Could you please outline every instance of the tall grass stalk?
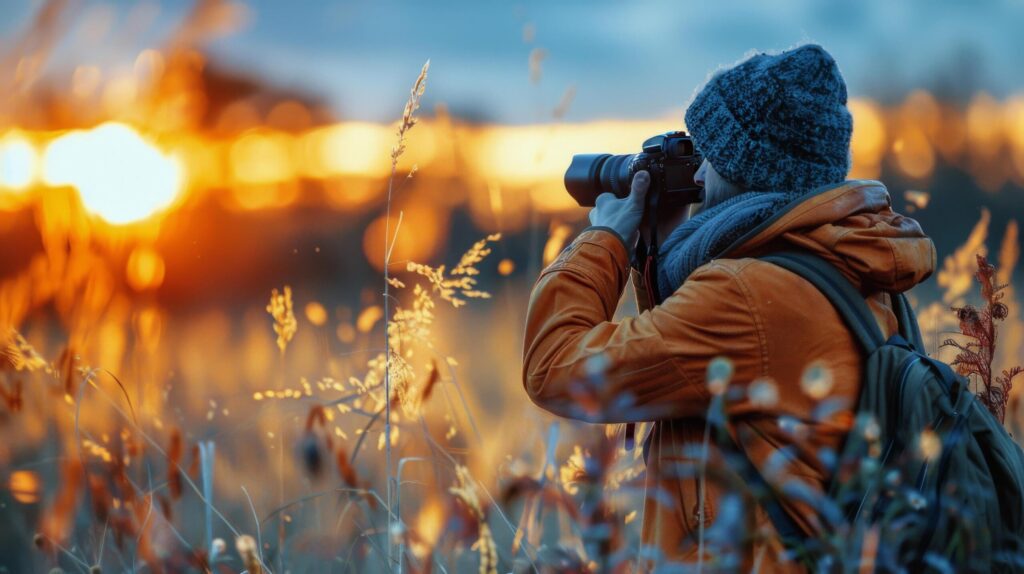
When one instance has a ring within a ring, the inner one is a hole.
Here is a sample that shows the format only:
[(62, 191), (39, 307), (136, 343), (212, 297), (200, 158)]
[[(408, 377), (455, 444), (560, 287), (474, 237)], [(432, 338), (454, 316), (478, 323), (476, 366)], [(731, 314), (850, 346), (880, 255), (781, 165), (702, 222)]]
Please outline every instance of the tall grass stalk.
[[(279, 389), (285, 388), (287, 376), (286, 359), (287, 346), (297, 330), (297, 322), (294, 313), (290, 287), (286, 284), (280, 294), (276, 288), (272, 290), (271, 298), (266, 310), (274, 318), (274, 330), (277, 335), (276, 342), (280, 352), (279, 357), (280, 378)], [(278, 441), (279, 467), (278, 485), (279, 503), (283, 505), (284, 501), (284, 436), (286, 425), (284, 418), (285, 412), (279, 402), (276, 413), (279, 424), (277, 436)], [(284, 553), (286, 537), (284, 517), (278, 521), (278, 571), (283, 572), (285, 561)]]
[(262, 567), (269, 572), (269, 570), (263, 560), (263, 548), (262, 535), (260, 521), (257, 514), (250, 495), (244, 484), (241, 488), (245, 496), (253, 516), (256, 533), (257, 549), (257, 559)]
[[(398, 161), (405, 149), (405, 139), (408, 132), (417, 122), (415, 115), (426, 86), (426, 82), (430, 61), (427, 59), (410, 91), (410, 97), (405, 106), (401, 124), (397, 132), (398, 139), (391, 153), (391, 166), (388, 184), (386, 202), (383, 266), (384, 282), (383, 303), (385, 323), (384, 331), (385, 353), (385, 434), (387, 521), (387, 562), (389, 570), (393, 568), (393, 497), (396, 493), (392, 482), (391, 407), (391, 359), (390, 336), (388, 325), (391, 316), (390, 309), (390, 280), (389, 270), (392, 242), (390, 227), (392, 196)], [(398, 556), (398, 570), (401, 571), (401, 556)]]
[[(163, 459), (170, 460), (168, 453), (157, 440), (144, 430), (140, 424), (136, 422), (135, 417), (126, 412), (112, 397), (99, 386), (94, 383), (90, 385), (97, 390), (97, 396), (103, 398), (106, 402), (135, 434), (143, 440)], [(172, 461), (173, 467), (180, 473), (183, 483), (188, 486), (204, 506), (228, 528), (235, 537), (241, 536), (240, 532), (204, 494), (202, 489), (192, 480), (187, 469), (180, 464)], [(95, 374), (95, 369), (91, 369), (85, 377), (93, 378)], [(81, 396), (75, 408), (79, 409), (82, 401)], [(147, 491), (151, 492), (155, 489), (151, 488)]]
[(206, 499), (205, 510), (206, 547), (212, 561), (213, 557), (213, 535), (212, 514), (213, 486), (213, 475), (214, 445), (213, 441), (203, 441), (199, 443), (199, 449), (201, 461), (202, 483), (204, 495)]
[[(284, 435), (286, 426), (284, 405), (279, 402), (275, 404), (275, 415), (278, 422), (277, 431), (278, 467), (278, 504), (283, 506), (285, 502), (284, 476), (285, 470), (284, 447)], [(277, 551), (277, 572), (285, 572), (285, 545), (286, 539), (285, 522), (282, 515), (278, 518), (277, 531), (278, 546)], [(278, 389), (283, 389), (286, 385), (287, 372), (285, 362), (285, 348), (281, 346), (279, 357), (279, 367), (280, 375)]]
[[(698, 484), (698, 555), (697, 574), (701, 574), (704, 566), (706, 493), (706, 484), (711, 425), (711, 416), (706, 417), (702, 443), (700, 466), (700, 472)], [(720, 400), (720, 396), (715, 396), (713, 400)], [(714, 405), (710, 408), (713, 409)]]

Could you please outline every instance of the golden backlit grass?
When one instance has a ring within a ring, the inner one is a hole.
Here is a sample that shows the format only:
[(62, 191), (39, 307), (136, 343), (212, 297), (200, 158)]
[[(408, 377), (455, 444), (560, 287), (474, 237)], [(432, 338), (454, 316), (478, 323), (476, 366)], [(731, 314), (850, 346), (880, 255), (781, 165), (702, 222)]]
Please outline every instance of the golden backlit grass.
[[(67, 569), (279, 571), (279, 563), (292, 570), (384, 571), (401, 559), (409, 571), (531, 571), (557, 562), (592, 569), (615, 567), (607, 547), (636, 547), (643, 491), (640, 449), (625, 451), (619, 427), (595, 428), (544, 417), (525, 398), (519, 381), (519, 326), (530, 281), (513, 273), (530, 267), (497, 249), (503, 235), (551, 224), (530, 255), (550, 262), (570, 239), (579, 216), (560, 184), (567, 156), (583, 151), (636, 152), (638, 142), (680, 120), (561, 122), (574, 91), (568, 89), (552, 124), (524, 126), (475, 125), (451, 117), (441, 104), (426, 119), (417, 114), (430, 65), (421, 67), (400, 119), (388, 125), (317, 118), (308, 105), (292, 100), (279, 102), (265, 115), (244, 99), (228, 105), (203, 128), (200, 37), (233, 23), (238, 15), (211, 2), (190, 17), (194, 26), (164, 49), (141, 54), (131, 75), (101, 81), (98, 68), (76, 67), (69, 93), (56, 93), (54, 108), (75, 110), (66, 130), (0, 129), (0, 189), (0, 217), (29, 210), (43, 244), (24, 268), (0, 282), (0, 456), (9, 502), (4, 514), (22, 521), (4, 544), (42, 572), (57, 564)], [(302, 203), (354, 214), (381, 207), (384, 177), (400, 218), (383, 213), (362, 230), (363, 248), (350, 252), (384, 272), (384, 295), (353, 305), (311, 300), (301, 277), (280, 277), (264, 288), (270, 300), (241, 309), (212, 308), (181, 313), (162, 308), (152, 296), (171, 272), (153, 240), (178, 201), (197, 201), (210, 195), (232, 211), (272, 212)], [(961, 110), (916, 91), (894, 106), (854, 99), (853, 177), (876, 177), (887, 167), (925, 189), (941, 163), (964, 167), (987, 191), (1024, 180), (1024, 99), (1017, 95), (1000, 101), (980, 92)], [(114, 225), (118, 195), (102, 195), (68, 150), (84, 137), (102, 153), (129, 152), (176, 176), (172, 198), (123, 225)], [(943, 301), (917, 301), (923, 327), (935, 347), (957, 324), (948, 307), (970, 301), (976, 253), (985, 253), (991, 216), (985, 212), (962, 247), (944, 261), (938, 278)], [(455, 261), (439, 252), (449, 238), (449, 212), (463, 208), (484, 236)], [(996, 365), (1010, 366), (1024, 343), (1024, 324), (1012, 286)], [(996, 274), (1007, 284), (1020, 257), (1016, 225), (1011, 223), (1000, 243)], [(825, 400), (832, 386), (827, 372), (810, 370), (801, 385), (810, 398)], [(777, 402), (776, 381), (761, 380), (750, 386), (751, 399), (765, 405)], [(906, 192), (916, 210), (943, 201), (923, 191)], [(545, 51), (530, 54), (531, 76), (539, 82)], [(728, 388), (727, 370), (708, 377), (713, 389)], [(23, 60), (17, 86), (32, 78), (31, 61)], [(1020, 421), (1019, 402), (1010, 401), (1009, 425)], [(204, 458), (198, 445), (213, 443), (217, 455)], [(205, 534), (206, 512), (212, 515), (214, 539)], [(934, 441), (924, 440), (925, 455), (935, 456)], [(604, 547), (594, 532), (610, 532)], [(109, 255), (125, 248), (124, 262)]]

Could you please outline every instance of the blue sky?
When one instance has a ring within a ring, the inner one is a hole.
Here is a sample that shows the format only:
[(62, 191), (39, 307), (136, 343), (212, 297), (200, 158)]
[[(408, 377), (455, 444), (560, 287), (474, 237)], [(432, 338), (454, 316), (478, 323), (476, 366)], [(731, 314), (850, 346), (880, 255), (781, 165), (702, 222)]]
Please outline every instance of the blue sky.
[[(328, 100), (342, 118), (387, 121), (399, 115), (411, 84), (424, 60), (432, 59), (425, 109), (442, 100), (459, 114), (512, 124), (546, 120), (568, 86), (575, 85), (577, 95), (566, 119), (576, 121), (608, 117), (657, 117), (681, 113), (693, 92), (716, 67), (737, 61), (751, 50), (778, 50), (808, 41), (820, 43), (836, 56), (852, 94), (892, 100), (917, 87), (933, 89), (939, 83), (969, 91), (980, 87), (1000, 96), (1024, 90), (1024, 67), (1017, 62), (1024, 51), (1024, 0), (926, 1), (861, 0), (857, 1), (768, 0), (618, 2), (598, 0), (500, 2), (492, 0), (331, 2), (304, 0), (251, 0), (245, 27), (210, 44), (217, 61), (269, 78), (277, 84), (308, 89)], [(106, 2), (118, 14), (107, 41), (86, 50), (65, 48), (57, 60), (91, 59), (104, 63), (132, 57), (146, 42), (155, 45), (180, 18), (188, 2), (162, 2), (159, 17), (140, 37), (122, 38), (117, 32), (133, 1)], [(23, 24), (40, 1), (5, 1), (0, 8), (0, 33), (5, 41)], [(528, 55), (535, 46), (546, 50), (542, 81), (536, 86), (529, 81)], [(524, 42), (523, 29), (529, 23), (536, 30), (533, 43)], [(88, 10), (102, 3), (86, 0), (81, 9)]]

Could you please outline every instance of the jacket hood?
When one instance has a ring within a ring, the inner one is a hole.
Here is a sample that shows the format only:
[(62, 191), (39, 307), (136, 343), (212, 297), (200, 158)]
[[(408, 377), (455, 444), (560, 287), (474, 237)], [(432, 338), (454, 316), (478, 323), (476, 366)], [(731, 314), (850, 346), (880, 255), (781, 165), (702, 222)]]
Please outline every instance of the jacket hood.
[(722, 256), (731, 258), (752, 257), (775, 251), (797, 248), (819, 255), (834, 265), (863, 293), (878, 291), (903, 292), (926, 280), (936, 268), (936, 251), (933, 243), (916, 221), (892, 211), (890, 194), (882, 183), (869, 180), (851, 180), (820, 188), (792, 203), (734, 243)]

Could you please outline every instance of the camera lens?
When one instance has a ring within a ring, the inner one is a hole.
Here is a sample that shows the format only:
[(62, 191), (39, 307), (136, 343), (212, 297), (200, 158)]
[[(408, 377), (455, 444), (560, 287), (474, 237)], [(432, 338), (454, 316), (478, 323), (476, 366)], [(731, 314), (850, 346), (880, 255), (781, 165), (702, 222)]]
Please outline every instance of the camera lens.
[(663, 206), (684, 205), (703, 201), (703, 187), (693, 179), (703, 160), (702, 156), (694, 141), (682, 130), (655, 135), (643, 142), (643, 153), (622, 155), (602, 154), (575, 154), (564, 176), (565, 187), (579, 206), (592, 207), (600, 193), (610, 193), (620, 198), (627, 197), (631, 188), (632, 176), (640, 170), (647, 170), (651, 176), (649, 196), (658, 198), (657, 203)]
[(630, 166), (635, 155), (631, 154), (624, 155), (612, 155), (605, 161), (600, 171), (600, 178), (601, 192), (609, 192), (620, 198), (625, 197), (629, 194), (631, 181), (630, 173)]
[(632, 154), (617, 155), (605, 154), (575, 154), (565, 174), (564, 181), (567, 190), (580, 206), (588, 207), (595, 205), (596, 197), (602, 193), (609, 192), (619, 197), (626, 197), (629, 193), (631, 182), (630, 166), (636, 155)]

